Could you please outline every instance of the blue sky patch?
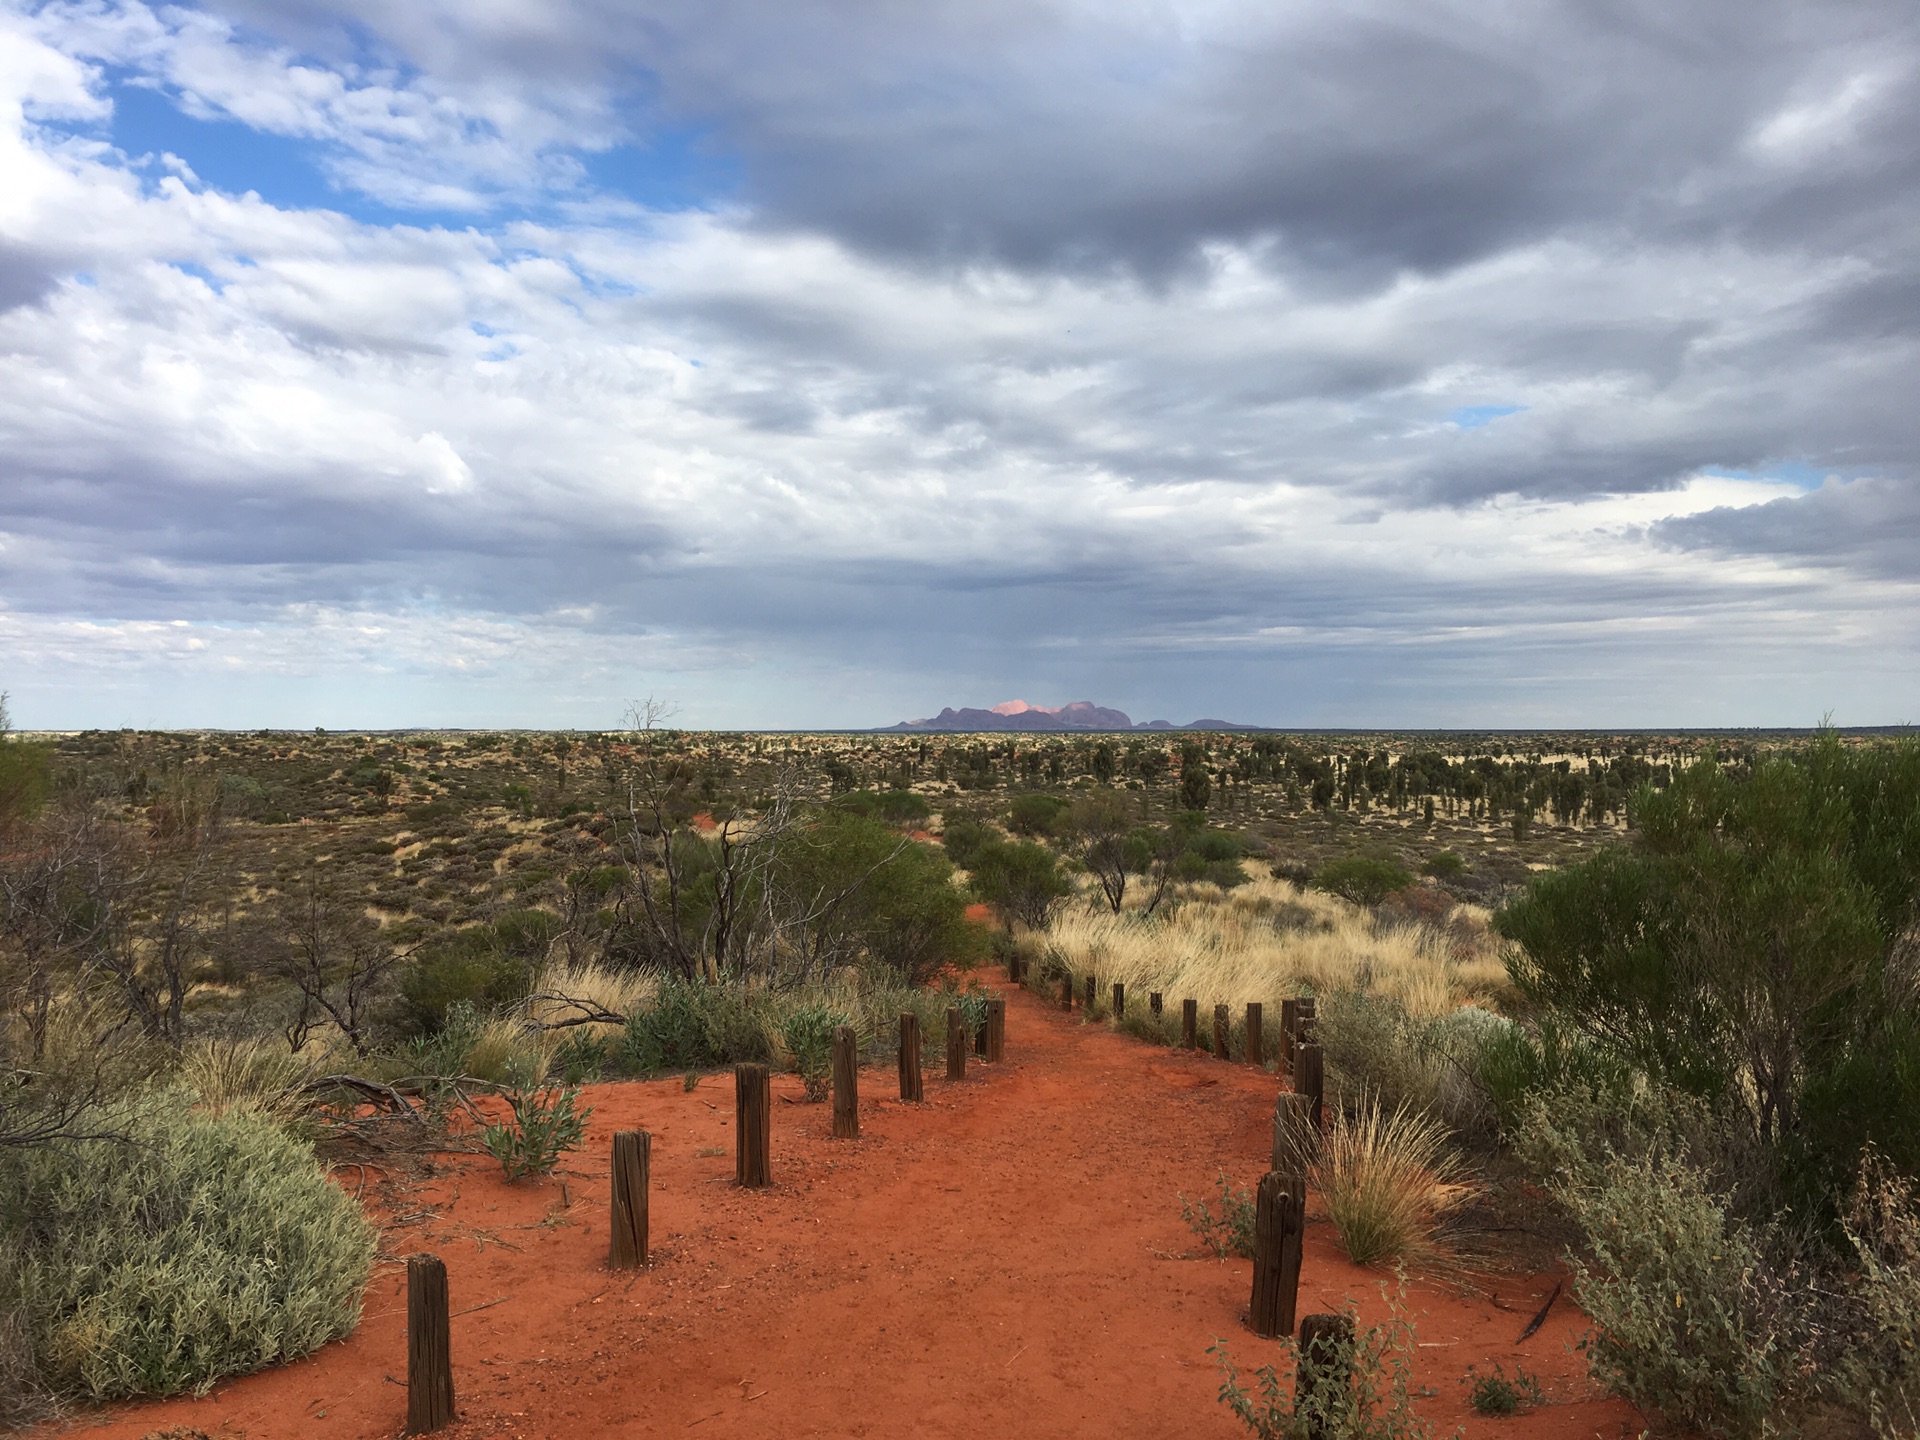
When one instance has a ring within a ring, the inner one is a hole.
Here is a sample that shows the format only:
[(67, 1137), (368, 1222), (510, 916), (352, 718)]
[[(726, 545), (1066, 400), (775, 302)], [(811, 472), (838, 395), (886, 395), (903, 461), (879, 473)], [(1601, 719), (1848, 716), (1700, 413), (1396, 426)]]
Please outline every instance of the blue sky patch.
[(1464, 430), (1472, 430), (1481, 428), (1500, 418), (1523, 411), (1530, 407), (1522, 405), (1484, 405), (1457, 409), (1447, 417), (1449, 422)]

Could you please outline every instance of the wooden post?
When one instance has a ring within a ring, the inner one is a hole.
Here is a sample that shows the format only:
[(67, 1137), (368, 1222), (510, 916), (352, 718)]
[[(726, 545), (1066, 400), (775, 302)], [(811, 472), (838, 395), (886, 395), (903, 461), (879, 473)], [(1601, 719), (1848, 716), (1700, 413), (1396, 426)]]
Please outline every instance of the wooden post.
[(1229, 1058), (1230, 1041), (1230, 1011), (1228, 1005), (1220, 1004), (1214, 1008), (1213, 1027), (1213, 1053), (1217, 1059), (1225, 1060)]
[(1271, 1171), (1260, 1180), (1256, 1194), (1254, 1258), (1252, 1288), (1248, 1322), (1255, 1333), (1270, 1339), (1291, 1333), (1294, 1323), (1301, 1266), (1304, 1208), (1304, 1181)]
[(947, 1010), (947, 1080), (952, 1081), (965, 1080), (967, 1057), (967, 1036), (962, 1012), (956, 1006)]
[(617, 1269), (645, 1267), (649, 1262), (649, 1228), (650, 1134), (642, 1130), (616, 1131), (612, 1142), (610, 1267)]
[(1354, 1333), (1351, 1318), (1343, 1315), (1316, 1313), (1300, 1319), (1295, 1405), (1296, 1414), (1305, 1416), (1307, 1440), (1333, 1440), (1340, 1411), (1344, 1408), (1336, 1396), (1344, 1396), (1350, 1386)]
[(987, 1054), (989, 1039), (988, 1035), (989, 1019), (987, 1015), (983, 1014), (979, 1024), (974, 1028), (972, 1036), (974, 1055), (984, 1058)]
[(901, 1100), (909, 1102), (921, 1102), (924, 1098), (921, 1059), (922, 1046), (920, 1024), (917, 1014), (903, 1011), (899, 1019), (899, 1075)]
[(1296, 1092), (1285, 1092), (1277, 1097), (1273, 1128), (1272, 1169), (1284, 1175), (1304, 1177), (1317, 1155), (1318, 1136), (1313, 1123), (1310, 1097)]
[(1017, 984), (1021, 983), (1023, 974), (1022, 956), (1016, 951), (1009, 955), (1007, 966), (1008, 978), (1010, 983)]
[(735, 1068), (736, 1090), (736, 1182), (743, 1187), (764, 1187), (770, 1183), (770, 1074), (765, 1064), (738, 1064)]
[(1263, 1004), (1259, 1002), (1248, 1002), (1245, 1011), (1245, 1059), (1248, 1064), (1264, 1070), (1265, 1063), (1263, 1033)]
[(1111, 989), (1113, 1018), (1117, 1021), (1124, 1018), (1126, 999), (1124, 982), (1113, 982)]
[(1190, 1050), (1197, 1048), (1197, 1002), (1193, 999), (1184, 999), (1182, 1003), (1182, 1046)]
[(1149, 1001), (1150, 1012), (1156, 1017), (1160, 1016), (1163, 1012), (1163, 997), (1160, 991), (1150, 992)]
[(1004, 1059), (1005, 1041), (1006, 999), (996, 997), (988, 1002), (988, 1045), (986, 1059), (997, 1064)]
[(832, 1132), (835, 1139), (859, 1139), (857, 1082), (859, 1058), (857, 1033), (851, 1026), (836, 1026), (834, 1033), (832, 1068), (832, 1085), (833, 1099)]
[(446, 1268), (440, 1257), (418, 1253), (408, 1259), (407, 1344), (407, 1434), (419, 1434), (441, 1429), (454, 1419), (454, 1399), (450, 1355), (450, 1309)]
[(1084, 977), (1084, 990), (1083, 1007), (1090, 1010), (1094, 1005), (1096, 993), (1096, 978), (1090, 974)]
[(1074, 990), (1072, 977), (1069, 975), (1062, 978), (1061, 1001), (1062, 1008), (1069, 1011), (1073, 1008)]
[(1297, 999), (1289, 998), (1282, 1001), (1280, 1025), (1279, 1058), (1282, 1071), (1286, 1074), (1292, 1074), (1293, 1050), (1297, 1017)]
[(1323, 1125), (1324, 1086), (1323, 1052), (1318, 1044), (1303, 1044), (1298, 1051), (1294, 1084), (1295, 1090), (1306, 1099), (1312, 1133), (1317, 1137)]

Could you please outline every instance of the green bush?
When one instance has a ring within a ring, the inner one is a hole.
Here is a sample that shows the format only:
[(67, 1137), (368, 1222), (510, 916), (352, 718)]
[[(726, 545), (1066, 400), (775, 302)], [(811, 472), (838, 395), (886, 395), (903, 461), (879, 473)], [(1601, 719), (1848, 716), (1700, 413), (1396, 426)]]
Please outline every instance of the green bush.
[(57, 1394), (96, 1401), (135, 1395), (204, 1392), (217, 1380), (303, 1355), (355, 1328), (377, 1236), (354, 1203), (325, 1177), (308, 1151), (258, 1114), (236, 1110), (217, 1116), (187, 1110), (176, 1094), (136, 1102), (126, 1114), (129, 1141), (72, 1142), (12, 1153), (0, 1170), (0, 1249), (11, 1261), (0, 1272), (0, 1313), (14, 1312), (31, 1348), (32, 1368)]
[(1356, 905), (1371, 906), (1379, 904), (1389, 895), (1410, 885), (1414, 878), (1398, 864), (1390, 860), (1358, 856), (1352, 856), (1326, 864), (1313, 876), (1313, 887), (1339, 896)]
[(1060, 902), (1072, 893), (1072, 885), (1060, 869), (1057, 855), (1040, 844), (1025, 841), (1010, 843), (997, 842), (986, 845), (975, 854), (972, 872), (973, 889), (1010, 924), (1017, 921), (1034, 929), (1043, 929)]
[(998, 842), (1000, 838), (992, 828), (975, 820), (961, 816), (946, 818), (941, 835), (942, 845), (952, 863), (961, 869), (972, 870), (979, 852), (987, 845)]
[(1467, 868), (1465, 860), (1456, 852), (1450, 849), (1443, 849), (1432, 854), (1421, 866), (1423, 873), (1443, 882), (1454, 879), (1464, 873)]
[(1498, 1132), (1499, 1113), (1484, 1077), (1486, 1048), (1501, 1044), (1512, 1025), (1500, 1017), (1472, 1006), (1437, 1019), (1414, 1019), (1396, 998), (1383, 994), (1346, 990), (1324, 994), (1317, 1000), (1316, 1036), (1322, 1048), (1329, 1077), (1341, 1102), (1353, 1107), (1369, 1096), (1390, 1111), (1405, 1108), (1434, 1116), (1464, 1140), (1490, 1143)]
[(1244, 1189), (1235, 1191), (1226, 1173), (1217, 1174), (1219, 1213), (1215, 1213), (1206, 1200), (1190, 1203), (1184, 1195), (1179, 1195), (1183, 1219), (1200, 1239), (1217, 1256), (1250, 1259), (1254, 1253), (1255, 1205), (1251, 1193)]
[[(528, 955), (502, 942), (493, 926), (477, 926), (458, 931), (419, 950), (402, 966), (399, 985), (406, 1027), (415, 1034), (433, 1035), (446, 1026), (452, 1008), (461, 1004), (480, 1015), (506, 1008), (526, 997), (534, 969)], [(519, 933), (517, 927), (509, 927), (509, 934)]]
[(482, 1144), (501, 1164), (509, 1181), (550, 1173), (563, 1153), (579, 1148), (592, 1107), (578, 1108), (578, 1089), (521, 1081), (518, 1076), (506, 1096), (511, 1111), (508, 1120), (487, 1126), (481, 1133)]
[(802, 1079), (807, 1100), (817, 1102), (827, 1099), (835, 1029), (852, 1023), (852, 1018), (840, 1011), (819, 1003), (808, 1003), (788, 1014), (779, 1025), (782, 1042), (791, 1058), (795, 1071)]
[(1016, 797), (1010, 808), (1008, 826), (1015, 834), (1032, 838), (1046, 838), (1061, 832), (1072, 807), (1068, 801), (1055, 795), (1040, 793), (1031, 793)]
[(833, 802), (834, 808), (861, 817), (881, 820), (896, 826), (903, 826), (927, 820), (931, 813), (930, 806), (923, 798), (909, 791), (854, 791), (836, 797)]
[(620, 1067), (630, 1073), (644, 1074), (699, 1069), (744, 1062), (766, 1062), (770, 1057), (764, 1020), (769, 1009), (765, 994), (739, 987), (698, 982), (669, 981), (662, 984), (653, 1003), (628, 1018), (618, 1048)]

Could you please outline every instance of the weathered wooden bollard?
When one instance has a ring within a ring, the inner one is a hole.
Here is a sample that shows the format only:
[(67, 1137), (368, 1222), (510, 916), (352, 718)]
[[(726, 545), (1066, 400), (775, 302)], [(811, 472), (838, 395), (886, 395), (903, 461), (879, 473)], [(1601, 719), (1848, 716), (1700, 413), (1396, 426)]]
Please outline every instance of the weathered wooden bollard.
[(649, 1262), (650, 1133), (642, 1130), (617, 1131), (612, 1140), (610, 1246), (609, 1264), (616, 1269), (645, 1267)]
[(1273, 1128), (1271, 1169), (1284, 1175), (1305, 1175), (1318, 1155), (1318, 1135), (1313, 1123), (1311, 1098), (1298, 1092), (1284, 1092), (1277, 1097)]
[(1301, 1267), (1304, 1211), (1304, 1180), (1274, 1171), (1261, 1178), (1256, 1193), (1253, 1279), (1248, 1322), (1256, 1334), (1273, 1339), (1291, 1333), (1294, 1323)]
[(832, 1069), (832, 1133), (835, 1138), (856, 1140), (859, 1136), (857, 1083), (859, 1056), (857, 1032), (850, 1026), (837, 1026), (834, 1032)]
[(1006, 999), (996, 998), (988, 1001), (988, 1019), (987, 1030), (988, 1042), (986, 1058), (989, 1062), (997, 1063), (1003, 1061), (1005, 1048), (1006, 1012)]
[(922, 1047), (920, 1023), (917, 1014), (903, 1011), (899, 1019), (899, 1075), (901, 1100), (909, 1102), (919, 1102), (924, 1099), (921, 1054)]
[(1217, 1059), (1225, 1060), (1229, 1058), (1230, 1044), (1230, 1010), (1226, 1004), (1219, 1004), (1214, 1008), (1213, 1025), (1213, 1053)]
[(735, 1066), (736, 1094), (736, 1183), (745, 1187), (764, 1187), (770, 1183), (770, 1075), (766, 1064), (743, 1063)]
[(1074, 988), (1072, 976), (1068, 975), (1062, 978), (1061, 987), (1061, 1004), (1062, 1008), (1069, 1011), (1073, 1008)]
[(1354, 1342), (1353, 1322), (1349, 1316), (1317, 1312), (1300, 1320), (1294, 1412), (1306, 1419), (1306, 1440), (1331, 1440), (1340, 1430), (1341, 1411), (1345, 1408), (1340, 1400), (1350, 1388)]
[(1324, 1097), (1324, 1078), (1323, 1053), (1319, 1045), (1310, 1043), (1300, 1046), (1297, 1055), (1294, 1087), (1307, 1101), (1311, 1131), (1317, 1138), (1323, 1123)]
[(965, 1080), (967, 1057), (967, 1038), (963, 1015), (959, 1008), (948, 1008), (946, 1017), (947, 1039), (947, 1080), (956, 1081)]
[(1126, 1001), (1125, 986), (1123, 982), (1113, 982), (1111, 989), (1111, 1002), (1113, 1015), (1116, 1021), (1124, 1018)]
[(1182, 1046), (1189, 1050), (1197, 1048), (1197, 1001), (1185, 998), (1182, 1002)]
[(454, 1399), (450, 1355), (450, 1312), (447, 1276), (444, 1264), (436, 1255), (417, 1254), (408, 1259), (407, 1341), (407, 1411), (405, 1434), (421, 1434), (441, 1429), (454, 1419)]
[(1021, 983), (1024, 971), (1023, 959), (1017, 951), (1009, 955), (1007, 966), (1009, 982), (1015, 984)]
[(1094, 976), (1090, 974), (1084, 977), (1084, 990), (1083, 1007), (1090, 1010), (1095, 1003), (1097, 981)]
[(1149, 994), (1149, 1005), (1150, 1011), (1155, 1017), (1159, 1017), (1163, 1012), (1163, 997), (1161, 992), (1155, 991)]
[(985, 1059), (988, 1049), (988, 1031), (989, 1021), (984, 1009), (981, 1018), (977, 1026), (973, 1027), (972, 1034), (973, 1054)]
[(1279, 1059), (1282, 1072), (1290, 1075), (1292, 1071), (1292, 1055), (1297, 1019), (1297, 999), (1288, 998), (1282, 1001), (1280, 1018)]
[(1263, 1005), (1259, 1002), (1248, 1002), (1245, 1011), (1245, 1059), (1248, 1064), (1258, 1068), (1264, 1068)]

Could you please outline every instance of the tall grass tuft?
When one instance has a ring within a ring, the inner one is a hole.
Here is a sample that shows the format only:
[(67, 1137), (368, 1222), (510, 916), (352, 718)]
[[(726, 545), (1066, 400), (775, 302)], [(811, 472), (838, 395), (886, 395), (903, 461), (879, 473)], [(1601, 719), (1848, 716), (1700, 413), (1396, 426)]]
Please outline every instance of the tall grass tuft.
[(1336, 1111), (1310, 1175), (1350, 1259), (1363, 1266), (1395, 1261), (1414, 1266), (1436, 1264), (1445, 1258), (1436, 1233), (1440, 1218), (1467, 1196), (1463, 1166), (1449, 1146), (1447, 1127), (1428, 1115), (1404, 1106), (1385, 1113), (1377, 1100), (1367, 1100), (1351, 1113)]

